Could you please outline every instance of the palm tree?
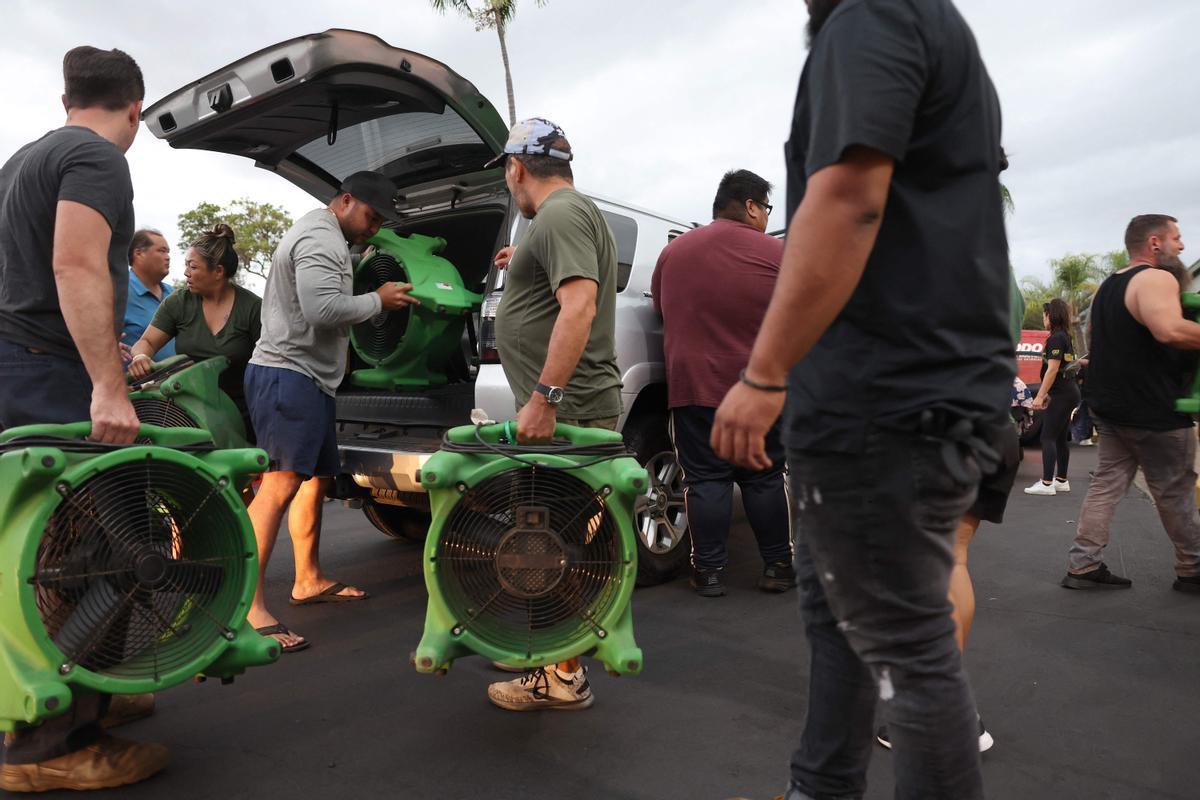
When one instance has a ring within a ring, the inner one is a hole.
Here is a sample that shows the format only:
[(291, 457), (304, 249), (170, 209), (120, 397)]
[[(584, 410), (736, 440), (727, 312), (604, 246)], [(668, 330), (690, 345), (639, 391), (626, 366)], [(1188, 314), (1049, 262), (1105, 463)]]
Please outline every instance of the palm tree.
[[(471, 6), (470, 0), (430, 0), (431, 6), (437, 11), (444, 14), (448, 8), (452, 8), (473, 22), (477, 31), (492, 29), (497, 32), (505, 74), (510, 125), (515, 125), (516, 121), (514, 91), (509, 58), (506, 43), (505, 33), (516, 12), (516, 0), (481, 0), (477, 8)], [(535, 0), (539, 7), (544, 6), (547, 0)]]

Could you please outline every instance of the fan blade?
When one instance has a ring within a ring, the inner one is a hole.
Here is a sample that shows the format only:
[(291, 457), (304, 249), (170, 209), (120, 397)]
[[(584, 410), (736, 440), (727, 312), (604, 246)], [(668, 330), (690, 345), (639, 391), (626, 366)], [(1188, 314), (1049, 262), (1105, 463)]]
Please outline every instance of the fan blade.
[(71, 661), (78, 662), (90, 651), (103, 642), (108, 630), (127, 604), (129, 597), (121, 595), (106, 579), (93, 579), (84, 594), (54, 637), (55, 644)]
[(181, 560), (170, 562), (167, 567), (165, 585), (175, 592), (190, 594), (215, 594), (223, 584), (225, 573), (225, 567), (217, 564)]

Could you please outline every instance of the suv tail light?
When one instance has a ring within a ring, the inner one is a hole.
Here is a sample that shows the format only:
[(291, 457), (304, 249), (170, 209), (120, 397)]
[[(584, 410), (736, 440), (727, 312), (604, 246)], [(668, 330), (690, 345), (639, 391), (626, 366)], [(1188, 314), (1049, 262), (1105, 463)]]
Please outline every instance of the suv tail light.
[(482, 304), (480, 315), (480, 330), (479, 355), (481, 364), (500, 364), (500, 358), (497, 347), (495, 322), (497, 311), (502, 295), (502, 290), (496, 290), (487, 295)]

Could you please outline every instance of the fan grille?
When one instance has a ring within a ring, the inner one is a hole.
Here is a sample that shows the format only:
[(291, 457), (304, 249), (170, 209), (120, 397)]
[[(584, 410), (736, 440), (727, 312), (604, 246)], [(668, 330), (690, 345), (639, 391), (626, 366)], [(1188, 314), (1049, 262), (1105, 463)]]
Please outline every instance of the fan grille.
[(195, 419), (187, 412), (170, 400), (154, 398), (136, 398), (132, 402), (135, 412), (141, 422), (169, 428), (185, 427), (190, 428), (196, 428), (201, 427)]
[(617, 525), (602, 495), (581, 480), (560, 471), (519, 468), (494, 475), (465, 492), (444, 523), (435, 554), (443, 595), (460, 628), (472, 631), (480, 640), (508, 652), (532, 655), (570, 644), (600, 631), (598, 620), (606, 618), (617, 600), (623, 566)]
[(124, 463), (104, 471), (73, 488), (61, 487), (62, 499), (47, 523), (29, 583), (34, 586), (38, 612), (49, 636), (65, 657), (64, 671), (76, 666), (114, 678), (157, 679), (161, 674), (191, 665), (219, 637), (230, 638), (245, 579), (247, 558), (237, 514), (220, 492), (223, 485), (184, 465), (147, 457), (144, 461)]
[[(400, 345), (407, 330), (411, 314), (410, 308), (406, 305), (391, 311), (384, 311), (365, 321), (354, 326), (354, 338), (357, 349), (363, 358), (378, 362), (390, 357)], [(360, 266), (356, 282), (358, 291), (374, 291), (387, 282), (407, 283), (409, 279), (403, 264), (392, 254), (378, 251)]]

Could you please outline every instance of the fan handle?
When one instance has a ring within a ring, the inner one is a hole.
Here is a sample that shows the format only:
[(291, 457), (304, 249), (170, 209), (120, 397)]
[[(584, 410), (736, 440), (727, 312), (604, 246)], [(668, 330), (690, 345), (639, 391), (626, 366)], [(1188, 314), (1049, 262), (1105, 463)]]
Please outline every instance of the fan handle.
[[(89, 420), (74, 423), (30, 425), (9, 429), (0, 434), (0, 442), (6, 442), (17, 438), (34, 437), (48, 437), (75, 440), (84, 440), (91, 434), (92, 424)], [(212, 438), (209, 432), (196, 428), (168, 428), (147, 424), (140, 424), (137, 438), (148, 439), (154, 446), (173, 447), (212, 443)]]
[[(597, 444), (623, 441), (620, 433), (601, 428), (582, 428), (561, 423), (556, 423), (553, 437), (560, 439), (565, 439), (575, 444)], [(482, 426), (478, 430), (479, 436), (489, 443), (498, 443), (502, 438), (511, 443), (516, 443), (517, 423), (514, 419)], [(472, 426), (462, 426), (451, 430), (447, 434), (452, 441), (466, 443), (475, 441), (476, 429)]]

